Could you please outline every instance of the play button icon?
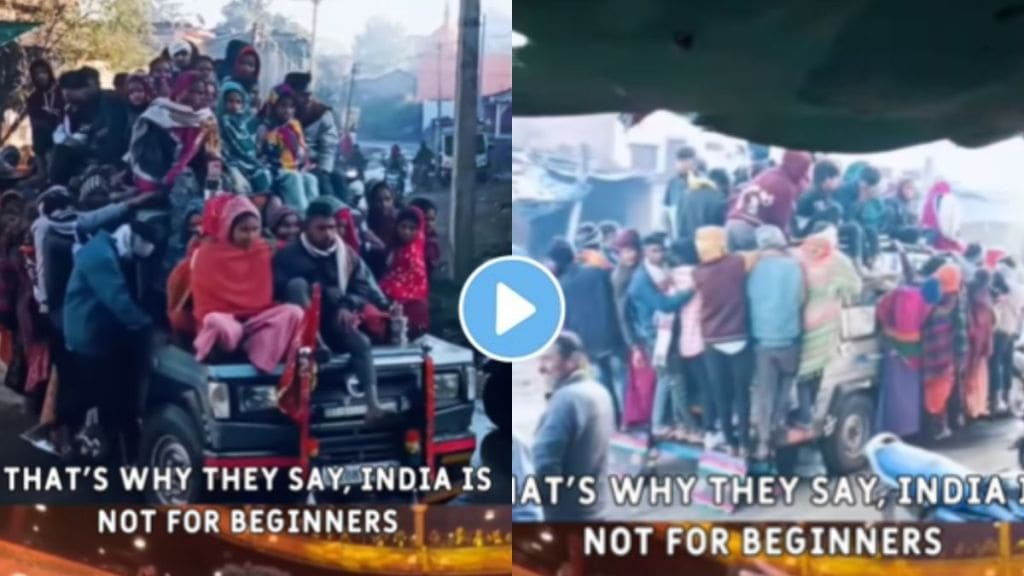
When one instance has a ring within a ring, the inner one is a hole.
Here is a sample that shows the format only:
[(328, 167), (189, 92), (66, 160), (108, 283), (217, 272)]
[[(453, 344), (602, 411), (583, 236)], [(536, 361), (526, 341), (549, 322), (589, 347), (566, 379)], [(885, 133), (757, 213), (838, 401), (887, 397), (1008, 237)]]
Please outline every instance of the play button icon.
[(516, 256), (507, 256), (488, 261), (473, 272), (463, 287), (459, 303), (459, 316), (464, 333), (475, 348), (488, 357), (505, 362), (523, 361), (536, 356), (549, 346), (562, 329), (565, 314), (564, 297), (557, 279), (544, 267), (532, 259)]
[(497, 286), (496, 303), (496, 326), (495, 331), (498, 336), (502, 336), (506, 333), (531, 317), (536, 313), (536, 307), (505, 284), (500, 282)]

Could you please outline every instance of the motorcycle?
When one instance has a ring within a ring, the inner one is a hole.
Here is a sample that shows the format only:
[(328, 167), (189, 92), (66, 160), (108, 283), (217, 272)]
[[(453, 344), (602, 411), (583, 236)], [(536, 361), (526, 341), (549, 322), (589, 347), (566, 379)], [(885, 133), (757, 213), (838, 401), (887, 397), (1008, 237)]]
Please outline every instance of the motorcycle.
[(436, 176), (432, 164), (428, 163), (424, 164), (415, 165), (413, 169), (412, 182), (416, 189), (423, 190), (429, 189)]
[(960, 502), (941, 503), (903, 508), (897, 501), (900, 494), (900, 478), (938, 478), (950, 476), (964, 478), (979, 476), (975, 472), (946, 457), (922, 448), (906, 444), (898, 437), (887, 432), (876, 436), (867, 442), (864, 451), (872, 471), (880, 480), (882, 493), (875, 496), (884, 499), (883, 518), (887, 522), (907, 519), (897, 519), (897, 512), (909, 513), (913, 522), (944, 522), (951, 523), (974, 522), (1019, 522), (1024, 520), (1024, 506), (1020, 505), (1021, 490), (1019, 483), (1019, 474), (991, 475), (989, 482), (1000, 482), (1006, 498), (1006, 504), (992, 504), (972, 505)]

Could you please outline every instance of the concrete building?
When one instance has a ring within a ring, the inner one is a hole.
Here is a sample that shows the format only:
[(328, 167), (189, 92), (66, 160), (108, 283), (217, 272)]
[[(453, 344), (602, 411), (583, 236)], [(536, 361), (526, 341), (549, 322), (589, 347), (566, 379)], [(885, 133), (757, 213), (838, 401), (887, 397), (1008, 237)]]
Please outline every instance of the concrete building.
[[(424, 130), (428, 129), (437, 118), (453, 118), (456, 89), (458, 43), (458, 29), (451, 21), (450, 13), (446, 10), (443, 25), (419, 43), (420, 49), (417, 70), (417, 99), (423, 107), (422, 126)], [(482, 56), (480, 97), (493, 96), (512, 89), (512, 53), (486, 53)]]

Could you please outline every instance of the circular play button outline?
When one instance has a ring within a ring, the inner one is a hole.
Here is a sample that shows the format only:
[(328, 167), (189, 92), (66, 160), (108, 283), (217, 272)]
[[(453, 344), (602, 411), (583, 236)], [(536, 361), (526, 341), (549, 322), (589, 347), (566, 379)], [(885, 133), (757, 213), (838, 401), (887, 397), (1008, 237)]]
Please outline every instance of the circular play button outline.
[[(565, 297), (559, 281), (549, 269), (533, 258), (514, 255), (509, 255), (491, 259), (478, 266), (470, 275), (464, 283), (460, 292), (458, 307), (458, 314), (461, 328), (464, 334), (475, 349), (489, 358), (501, 362), (512, 363), (530, 360), (540, 355), (553, 344), (556, 339), (561, 333), (564, 326), (566, 311)], [(558, 302), (558, 317), (556, 328), (544, 343), (528, 354), (516, 356), (505, 356), (497, 354), (483, 346), (479, 343), (467, 325), (465, 310), (465, 302), (468, 291), (480, 274), (493, 266), (504, 262), (516, 262), (530, 266), (543, 274), (550, 282), (556, 293)]]

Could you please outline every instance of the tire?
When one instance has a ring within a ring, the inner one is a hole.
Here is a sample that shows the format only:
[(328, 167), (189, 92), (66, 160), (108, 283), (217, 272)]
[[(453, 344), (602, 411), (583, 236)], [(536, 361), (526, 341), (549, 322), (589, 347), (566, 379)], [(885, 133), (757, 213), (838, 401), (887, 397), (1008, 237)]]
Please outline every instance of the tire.
[(837, 476), (848, 474), (862, 469), (868, 462), (862, 448), (872, 436), (874, 409), (874, 405), (870, 398), (863, 394), (852, 394), (844, 396), (839, 399), (833, 412), (836, 417), (836, 426), (832, 435), (822, 440), (822, 452), (829, 474)]
[(139, 460), (141, 466), (159, 468), (190, 467), (193, 471), (187, 486), (168, 491), (155, 491), (148, 487), (144, 495), (146, 503), (150, 505), (174, 505), (193, 504), (200, 501), (201, 474), (197, 474), (202, 466), (203, 450), (198, 432), (192, 419), (182, 408), (174, 405), (168, 405), (161, 408), (145, 420), (143, 429)]

